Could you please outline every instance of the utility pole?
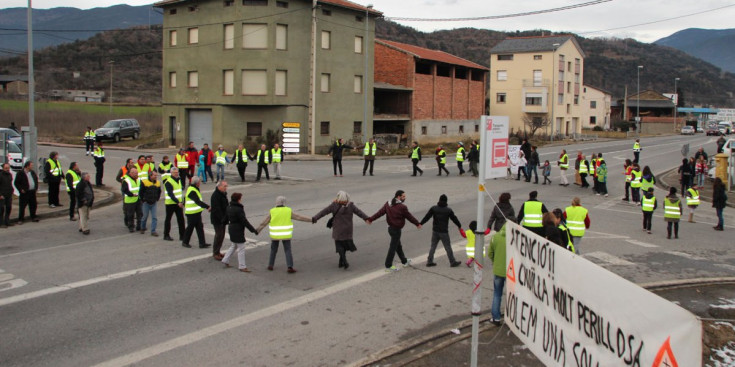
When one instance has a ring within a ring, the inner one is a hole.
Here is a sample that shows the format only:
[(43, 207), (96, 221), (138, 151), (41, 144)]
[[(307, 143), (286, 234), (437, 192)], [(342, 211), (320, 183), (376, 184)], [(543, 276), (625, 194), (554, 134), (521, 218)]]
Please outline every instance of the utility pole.
[(365, 54), (364, 65), (363, 86), (364, 102), (364, 108), (362, 128), (363, 142), (365, 144), (368, 140), (368, 134), (367, 130), (368, 122), (368, 89), (369, 67), (369, 45), (368, 41), (369, 37), (369, 10), (373, 8), (373, 4), (368, 4), (365, 10), (365, 31), (363, 43), (364, 50)]
[(29, 119), (29, 125), (28, 140), (23, 148), (29, 160), (35, 164), (37, 164), (37, 133), (35, 123), (35, 111), (34, 107), (35, 93), (34, 68), (33, 36), (32, 27), (32, 1), (28, 0), (27, 19), (27, 38), (28, 60), (28, 97)]

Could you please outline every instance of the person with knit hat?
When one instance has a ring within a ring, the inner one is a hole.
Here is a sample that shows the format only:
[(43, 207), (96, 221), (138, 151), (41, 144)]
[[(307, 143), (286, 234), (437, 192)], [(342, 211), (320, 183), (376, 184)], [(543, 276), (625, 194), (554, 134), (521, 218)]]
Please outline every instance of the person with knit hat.
[(462, 263), (456, 260), (452, 250), (448, 229), (449, 219), (456, 225), (461, 233), (463, 232), (461, 224), (451, 208), (448, 207), (448, 199), (446, 195), (442, 193), (436, 206), (431, 207), (419, 224), (423, 225), (433, 217), (432, 236), (430, 249), (426, 266), (429, 267), (437, 266), (434, 262), (434, 256), (439, 240), (441, 240), (448, 257), (449, 261), (451, 267), (457, 267)]

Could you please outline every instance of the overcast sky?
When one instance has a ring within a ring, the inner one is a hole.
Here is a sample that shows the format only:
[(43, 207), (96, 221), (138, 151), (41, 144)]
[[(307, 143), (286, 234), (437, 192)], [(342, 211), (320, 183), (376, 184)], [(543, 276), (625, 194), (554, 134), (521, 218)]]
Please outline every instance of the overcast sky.
[[(735, 17), (735, 2), (724, 0), (614, 0), (604, 3), (564, 11), (502, 19), (474, 21), (433, 21), (425, 22), (403, 21), (398, 22), (428, 32), (435, 30), (471, 27), (505, 31), (543, 29), (574, 32), (586, 37), (605, 37), (634, 38), (643, 42), (651, 42), (686, 28), (722, 29), (735, 27), (732, 21)], [(360, 0), (356, 2), (364, 5), (371, 3), (387, 17), (444, 18), (457, 18), (506, 15), (550, 9), (584, 3), (590, 0), (524, 0), (520, 1), (478, 0)], [(151, 1), (139, 0), (118, 1), (112, 0), (34, 0), (33, 8), (74, 7), (85, 9), (95, 7), (105, 7), (118, 4), (141, 5), (153, 4)], [(2, 0), (2, 7), (27, 7), (27, 0)]]

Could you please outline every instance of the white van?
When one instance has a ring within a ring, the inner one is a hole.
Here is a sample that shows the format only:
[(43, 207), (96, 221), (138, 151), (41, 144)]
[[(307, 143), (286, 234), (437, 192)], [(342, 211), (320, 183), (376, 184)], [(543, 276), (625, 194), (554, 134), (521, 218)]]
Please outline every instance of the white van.
[(720, 121), (718, 124), (718, 128), (724, 128), (726, 136), (732, 133), (733, 131), (733, 126), (732, 122), (728, 121)]

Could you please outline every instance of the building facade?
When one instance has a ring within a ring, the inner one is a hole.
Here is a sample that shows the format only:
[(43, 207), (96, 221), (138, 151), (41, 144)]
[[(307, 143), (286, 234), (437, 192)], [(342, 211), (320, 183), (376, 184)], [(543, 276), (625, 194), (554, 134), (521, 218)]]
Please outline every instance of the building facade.
[(568, 136), (582, 131), (582, 110), (581, 103), (584, 68), (584, 53), (575, 38), (570, 36), (508, 38), (497, 45), (491, 50), (490, 70), (490, 115), (510, 116), (510, 127), (513, 132), (525, 132), (529, 135), (534, 126), (538, 127), (536, 133), (557, 134)]
[(486, 83), (488, 68), (444, 52), (387, 40), (375, 40), (375, 86), (374, 129), (375, 133), (392, 133), (404, 135), (407, 140), (418, 140), (441, 137), (455, 138), (478, 133), (480, 117), (485, 113)]
[(101, 91), (87, 90), (52, 90), (49, 97), (55, 100), (59, 100), (79, 102), (102, 102), (105, 96), (105, 92)]
[(581, 103), (582, 115), (581, 120), (583, 129), (593, 129), (597, 127), (607, 130), (612, 128), (610, 121), (612, 97), (610, 93), (598, 88), (595, 88), (584, 84), (582, 92), (582, 99)]
[[(204, 143), (232, 146), (242, 142), (251, 149), (268, 134), (282, 136), (284, 123), (291, 123), (289, 133), (298, 135), (298, 143), (287, 144), (288, 152), (323, 153), (335, 138), (361, 137), (363, 129), (372, 130), (372, 121), (364, 121), (365, 112), (372, 104), (372, 93), (363, 94), (373, 88), (372, 63), (365, 53), (372, 54), (375, 19), (381, 13), (345, 0), (320, 0), (316, 9), (315, 66), (312, 80), (312, 0), (165, 0), (154, 5), (164, 10), (163, 81), (163, 136), (172, 145), (181, 146), (193, 140), (198, 148)], [(310, 98), (313, 82), (314, 98)]]

